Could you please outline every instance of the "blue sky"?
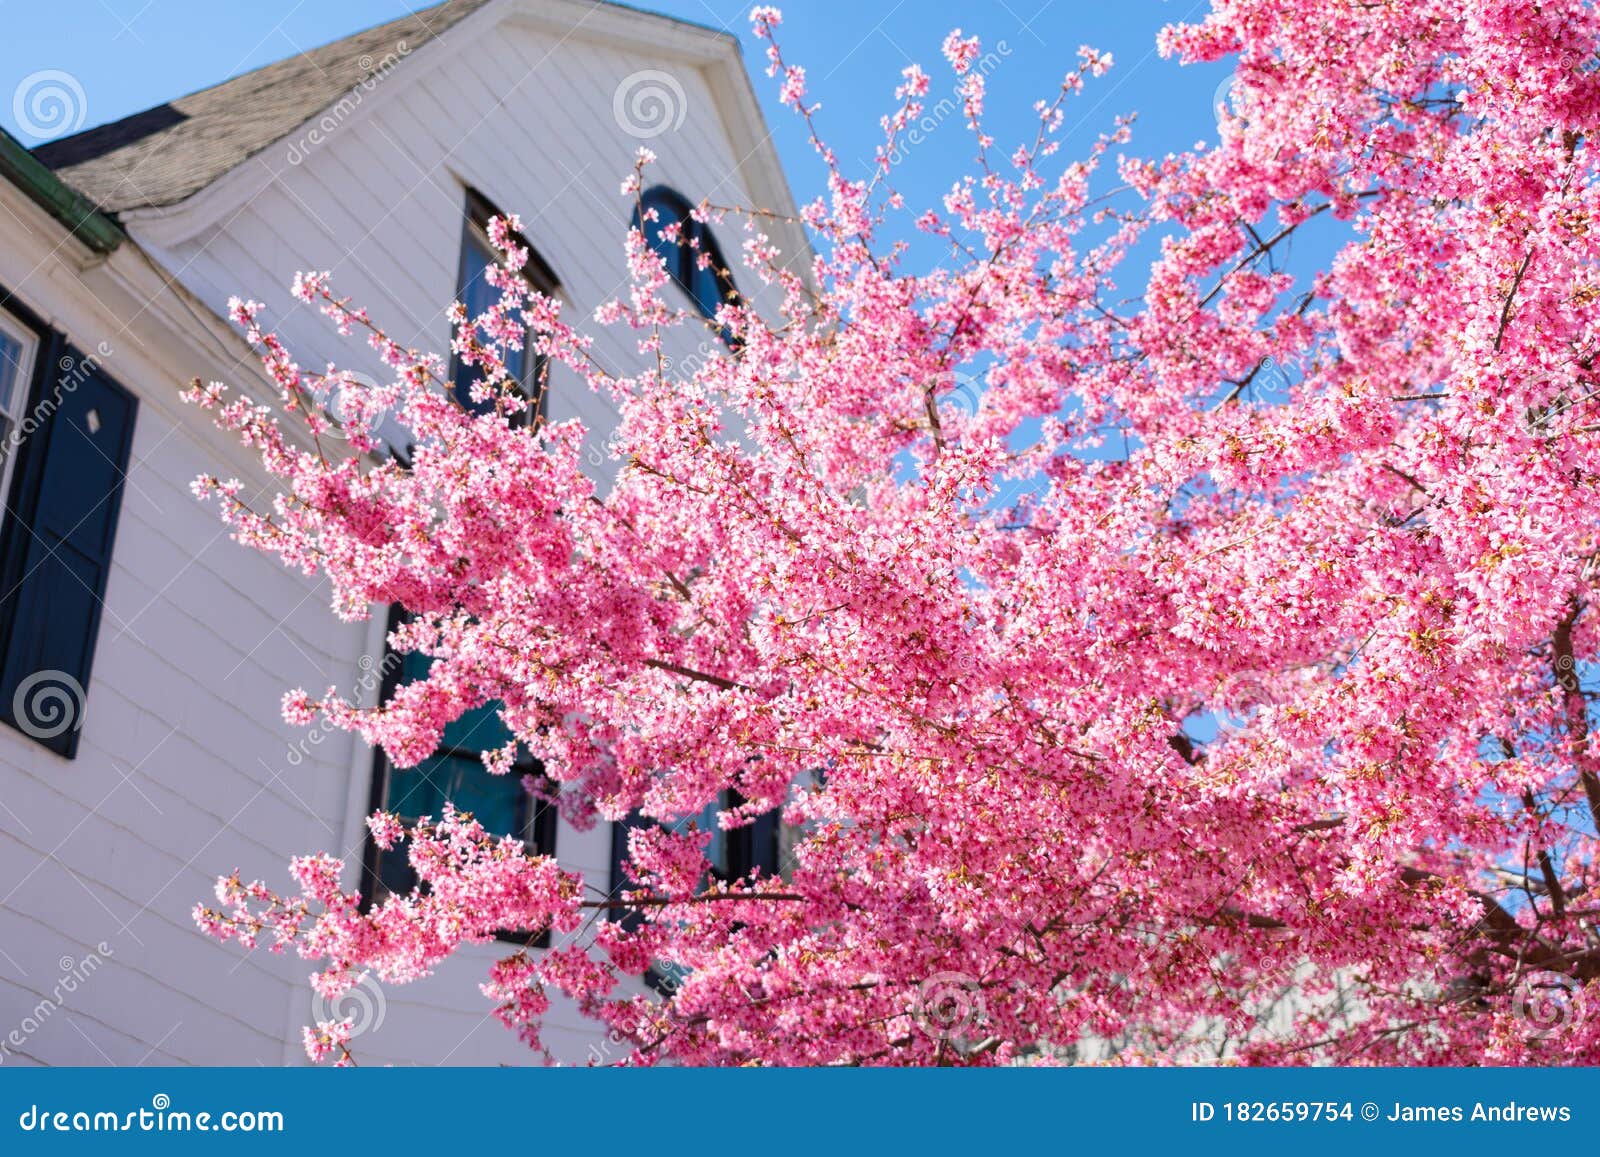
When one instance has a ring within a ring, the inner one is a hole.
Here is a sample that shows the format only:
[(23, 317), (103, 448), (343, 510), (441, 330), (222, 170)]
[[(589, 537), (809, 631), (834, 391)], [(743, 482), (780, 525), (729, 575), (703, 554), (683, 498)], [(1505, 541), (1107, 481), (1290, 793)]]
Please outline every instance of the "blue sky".
[[(1002, 53), (989, 76), (990, 131), (1005, 148), (1032, 135), (1032, 101), (1050, 97), (1083, 42), (1116, 54), (1114, 71), (1093, 83), (1071, 111), (1066, 156), (1074, 156), (1119, 113), (1139, 112), (1133, 151), (1147, 155), (1180, 149), (1216, 135), (1214, 100), (1225, 70), (1221, 65), (1185, 68), (1154, 53), (1154, 35), (1164, 23), (1204, 13), (1209, 0), (994, 0), (960, 3), (943, 0), (813, 0), (786, 5), (782, 38), (787, 58), (807, 66), (813, 99), (823, 100), (822, 129), (848, 164), (863, 172), (878, 137), (877, 117), (889, 106), (900, 69), (915, 59), (933, 75), (936, 88), (950, 84), (938, 47), (950, 27), (983, 37), (986, 48)], [(81, 128), (110, 121), (421, 7), (406, 0), (284, 0), (274, 3), (220, 3), (215, 0), (0, 0), (8, 48), (0, 65), (0, 123), (30, 146), (41, 142), (19, 122), (13, 99), (24, 79), (46, 69), (67, 73), (81, 89)], [(805, 200), (820, 191), (820, 168), (796, 119), (776, 103), (776, 84), (762, 74), (762, 48), (748, 35), (748, 0), (657, 0), (638, 6), (738, 33), (796, 195)], [(973, 155), (971, 140), (956, 116), (939, 126), (896, 171), (897, 184), (914, 206), (934, 202)]]

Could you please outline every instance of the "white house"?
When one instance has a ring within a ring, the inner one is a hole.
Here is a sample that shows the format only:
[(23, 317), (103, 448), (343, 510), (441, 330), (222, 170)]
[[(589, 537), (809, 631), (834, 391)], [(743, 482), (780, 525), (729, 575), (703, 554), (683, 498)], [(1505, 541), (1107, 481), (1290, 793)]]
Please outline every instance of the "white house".
[[(367, 893), (405, 874), (367, 847), (363, 816), (382, 799), (417, 812), (452, 794), (601, 881), (614, 871), (611, 831), (576, 832), (485, 780), (470, 723), (419, 771), (394, 771), (348, 734), (288, 727), (277, 712), (285, 688), (336, 685), (373, 702), (385, 669), (383, 608), (367, 624), (343, 624), (329, 611), (329, 590), (234, 542), (187, 488), (201, 471), (266, 485), (253, 458), (177, 395), (193, 376), (269, 396), (252, 354), (223, 317), (230, 294), (257, 297), (302, 364), (381, 373), (374, 359), (286, 291), (298, 268), (324, 268), (400, 341), (447, 351), (446, 305), (475, 288), (482, 216), (493, 208), (519, 212), (539, 270), (581, 319), (622, 286), (632, 203), (618, 189), (641, 143), (654, 150), (663, 208), (708, 200), (794, 211), (733, 36), (613, 4), (571, 0), (456, 0), (32, 151), (0, 138), (0, 398), (5, 509), (0, 541), (0, 898), (0, 1064), (303, 1064), (299, 1027), (331, 1010), (314, 1008), (305, 960), (222, 945), (199, 934), (189, 911), (228, 870), (286, 885), (289, 856), (324, 849), (344, 854)], [(477, 987), (497, 946), (484, 945), (417, 985), (359, 988), (350, 1004), (363, 1063), (527, 1063), (534, 1058), (493, 1020)], [(556, 420), (578, 413), (602, 438), (613, 419), (604, 401), (557, 371), (546, 406)], [(596, 1032), (568, 1011), (554, 1016), (545, 1039), (567, 1061), (605, 1052)], [(686, 275), (680, 290), (707, 306), (731, 286)], [(628, 334), (601, 331), (608, 363), (637, 357)], [(761, 286), (739, 279), (738, 234), (723, 226), (739, 289), (762, 305)], [(788, 254), (805, 252), (798, 230), (771, 225)], [(680, 333), (672, 358), (706, 356)], [(764, 856), (748, 835), (734, 858)]]

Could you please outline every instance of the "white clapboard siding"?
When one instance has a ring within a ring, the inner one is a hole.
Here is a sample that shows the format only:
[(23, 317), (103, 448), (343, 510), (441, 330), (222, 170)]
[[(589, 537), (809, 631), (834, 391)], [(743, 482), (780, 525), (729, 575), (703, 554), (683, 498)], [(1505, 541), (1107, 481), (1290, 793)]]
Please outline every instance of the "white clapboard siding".
[[(289, 857), (323, 849), (346, 855), (355, 886), (373, 764), (367, 747), (343, 733), (308, 735), (281, 722), (278, 702), (289, 687), (354, 689), (383, 648), (381, 623), (342, 624), (330, 611), (328, 586), (233, 543), (187, 488), (198, 472), (244, 478), (249, 494), (265, 483), (251, 457), (174, 394), (193, 375), (262, 391), (245, 345), (215, 321), (233, 294), (257, 299), (302, 366), (319, 370), (329, 362), (377, 377), (383, 370), (360, 336), (343, 340), (316, 309), (294, 301), (286, 288), (297, 270), (322, 269), (399, 342), (448, 353), (447, 307), (455, 293), (466, 185), (522, 218), (525, 233), (559, 277), (568, 320), (589, 327), (596, 307), (627, 289), (624, 241), (634, 203), (618, 191), (642, 143), (659, 157), (646, 180), (727, 205), (751, 204), (741, 173), (751, 150), (735, 147), (711, 77), (681, 55), (644, 51), (595, 31), (516, 17), (465, 22), (444, 45), (427, 46), (363, 96), (359, 109), (316, 146), (272, 146), (218, 183), (255, 179), (251, 195), (196, 230), (175, 229), (161, 214), (128, 214), (129, 244), (98, 269), (83, 270), (29, 205), (0, 220), (0, 283), (88, 348), (109, 334), (119, 348), (107, 369), (142, 399), (79, 756), (71, 763), (0, 727), (0, 1060), (7, 1064), (301, 1063), (299, 1028), (314, 1017), (306, 960), (217, 944), (196, 932), (189, 911), (231, 869), (286, 888)], [(471, 946), (424, 981), (368, 993), (357, 1050), (365, 1064), (530, 1063), (537, 1058), (493, 1020), (478, 986), (506, 944)], [(685, 94), (682, 124), (645, 141), (628, 134), (613, 115), (613, 96), (628, 77), (650, 68), (670, 74)], [(551, 418), (583, 420), (598, 448), (617, 421), (612, 404), (563, 368), (552, 376)], [(615, 1060), (599, 1030), (559, 1004), (545, 1026), (545, 1043), (564, 1061)], [(579, 832), (562, 823), (556, 853), (602, 888), (610, 887), (610, 828)], [(770, 310), (772, 295), (741, 263), (742, 217), (714, 226), (742, 292)], [(632, 330), (599, 331), (594, 355), (623, 374), (644, 369)], [(722, 347), (699, 326), (668, 333), (665, 354), (675, 362), (718, 355)], [(61, 971), (105, 942), (110, 951), (97, 972), (52, 1006)], [(6, 1044), (6, 1031), (33, 1018), (22, 1044)], [(592, 459), (602, 481), (612, 466)]]
[[(138, 415), (77, 759), (64, 760), (10, 728), (0, 728), (0, 1057), (4, 1064), (280, 1063), (296, 1060), (291, 1025), (306, 1019), (305, 961), (229, 950), (198, 933), (189, 914), (221, 871), (282, 880), (286, 857), (328, 845), (340, 826), (355, 743), (340, 734), (291, 763), (291, 748), (303, 735), (280, 720), (276, 703), (289, 685), (348, 685), (366, 640), (364, 628), (331, 619), (326, 588), (226, 539), (214, 511), (195, 502), (188, 483), (202, 471), (263, 483), (253, 457), (176, 396), (188, 376), (220, 377), (243, 365), (244, 347), (177, 292), (131, 244), (95, 265), (9, 186), (0, 188), (0, 285), (83, 348), (109, 347), (104, 369), (140, 398)], [(247, 369), (239, 369), (240, 384), (260, 388)]]

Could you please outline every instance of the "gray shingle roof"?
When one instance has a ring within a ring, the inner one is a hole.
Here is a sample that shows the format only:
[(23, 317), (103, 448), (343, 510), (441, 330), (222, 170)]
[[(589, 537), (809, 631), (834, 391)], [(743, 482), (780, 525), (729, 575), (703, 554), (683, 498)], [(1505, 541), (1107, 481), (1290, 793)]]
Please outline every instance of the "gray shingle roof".
[(204, 188), (230, 170), (285, 137), (359, 88), (365, 97), (368, 79), (396, 67), (398, 62), (484, 6), (490, 0), (451, 0), (270, 65), (160, 106), (38, 147), (32, 155), (104, 211), (111, 212), (173, 204)]

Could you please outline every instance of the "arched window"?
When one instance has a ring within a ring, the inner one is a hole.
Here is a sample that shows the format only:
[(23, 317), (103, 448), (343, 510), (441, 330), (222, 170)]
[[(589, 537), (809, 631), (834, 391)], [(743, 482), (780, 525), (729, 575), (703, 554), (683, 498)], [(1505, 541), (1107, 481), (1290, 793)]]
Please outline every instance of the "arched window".
[[(714, 320), (719, 305), (740, 301), (728, 264), (709, 227), (693, 218), (691, 203), (675, 190), (659, 185), (644, 191), (633, 217), (633, 225), (644, 233), (647, 242), (665, 264), (671, 277), (689, 296), (704, 317)], [(652, 209), (656, 212), (654, 221), (644, 220)], [(678, 226), (676, 237), (670, 234), (670, 226)], [(723, 339), (731, 342), (731, 336), (724, 329)], [(701, 256), (710, 258), (702, 268)]]
[[(474, 318), (499, 302), (502, 293), (487, 280), (488, 269), (500, 259), (488, 236), (488, 220), (504, 214), (477, 190), (467, 189), (464, 213), (464, 227), (458, 275), (457, 296)], [(506, 369), (528, 398), (535, 402), (534, 410), (524, 412), (524, 420), (534, 420), (544, 404), (544, 389), (548, 368), (543, 358), (524, 349), (506, 351)], [(492, 402), (473, 403), (470, 388), (481, 376), (480, 370), (453, 356), (450, 370), (453, 393), (464, 408), (477, 415), (493, 410)], [(552, 269), (526, 238), (517, 234), (518, 243), (528, 250), (529, 260), (522, 272), (532, 289), (555, 297), (560, 285)]]

